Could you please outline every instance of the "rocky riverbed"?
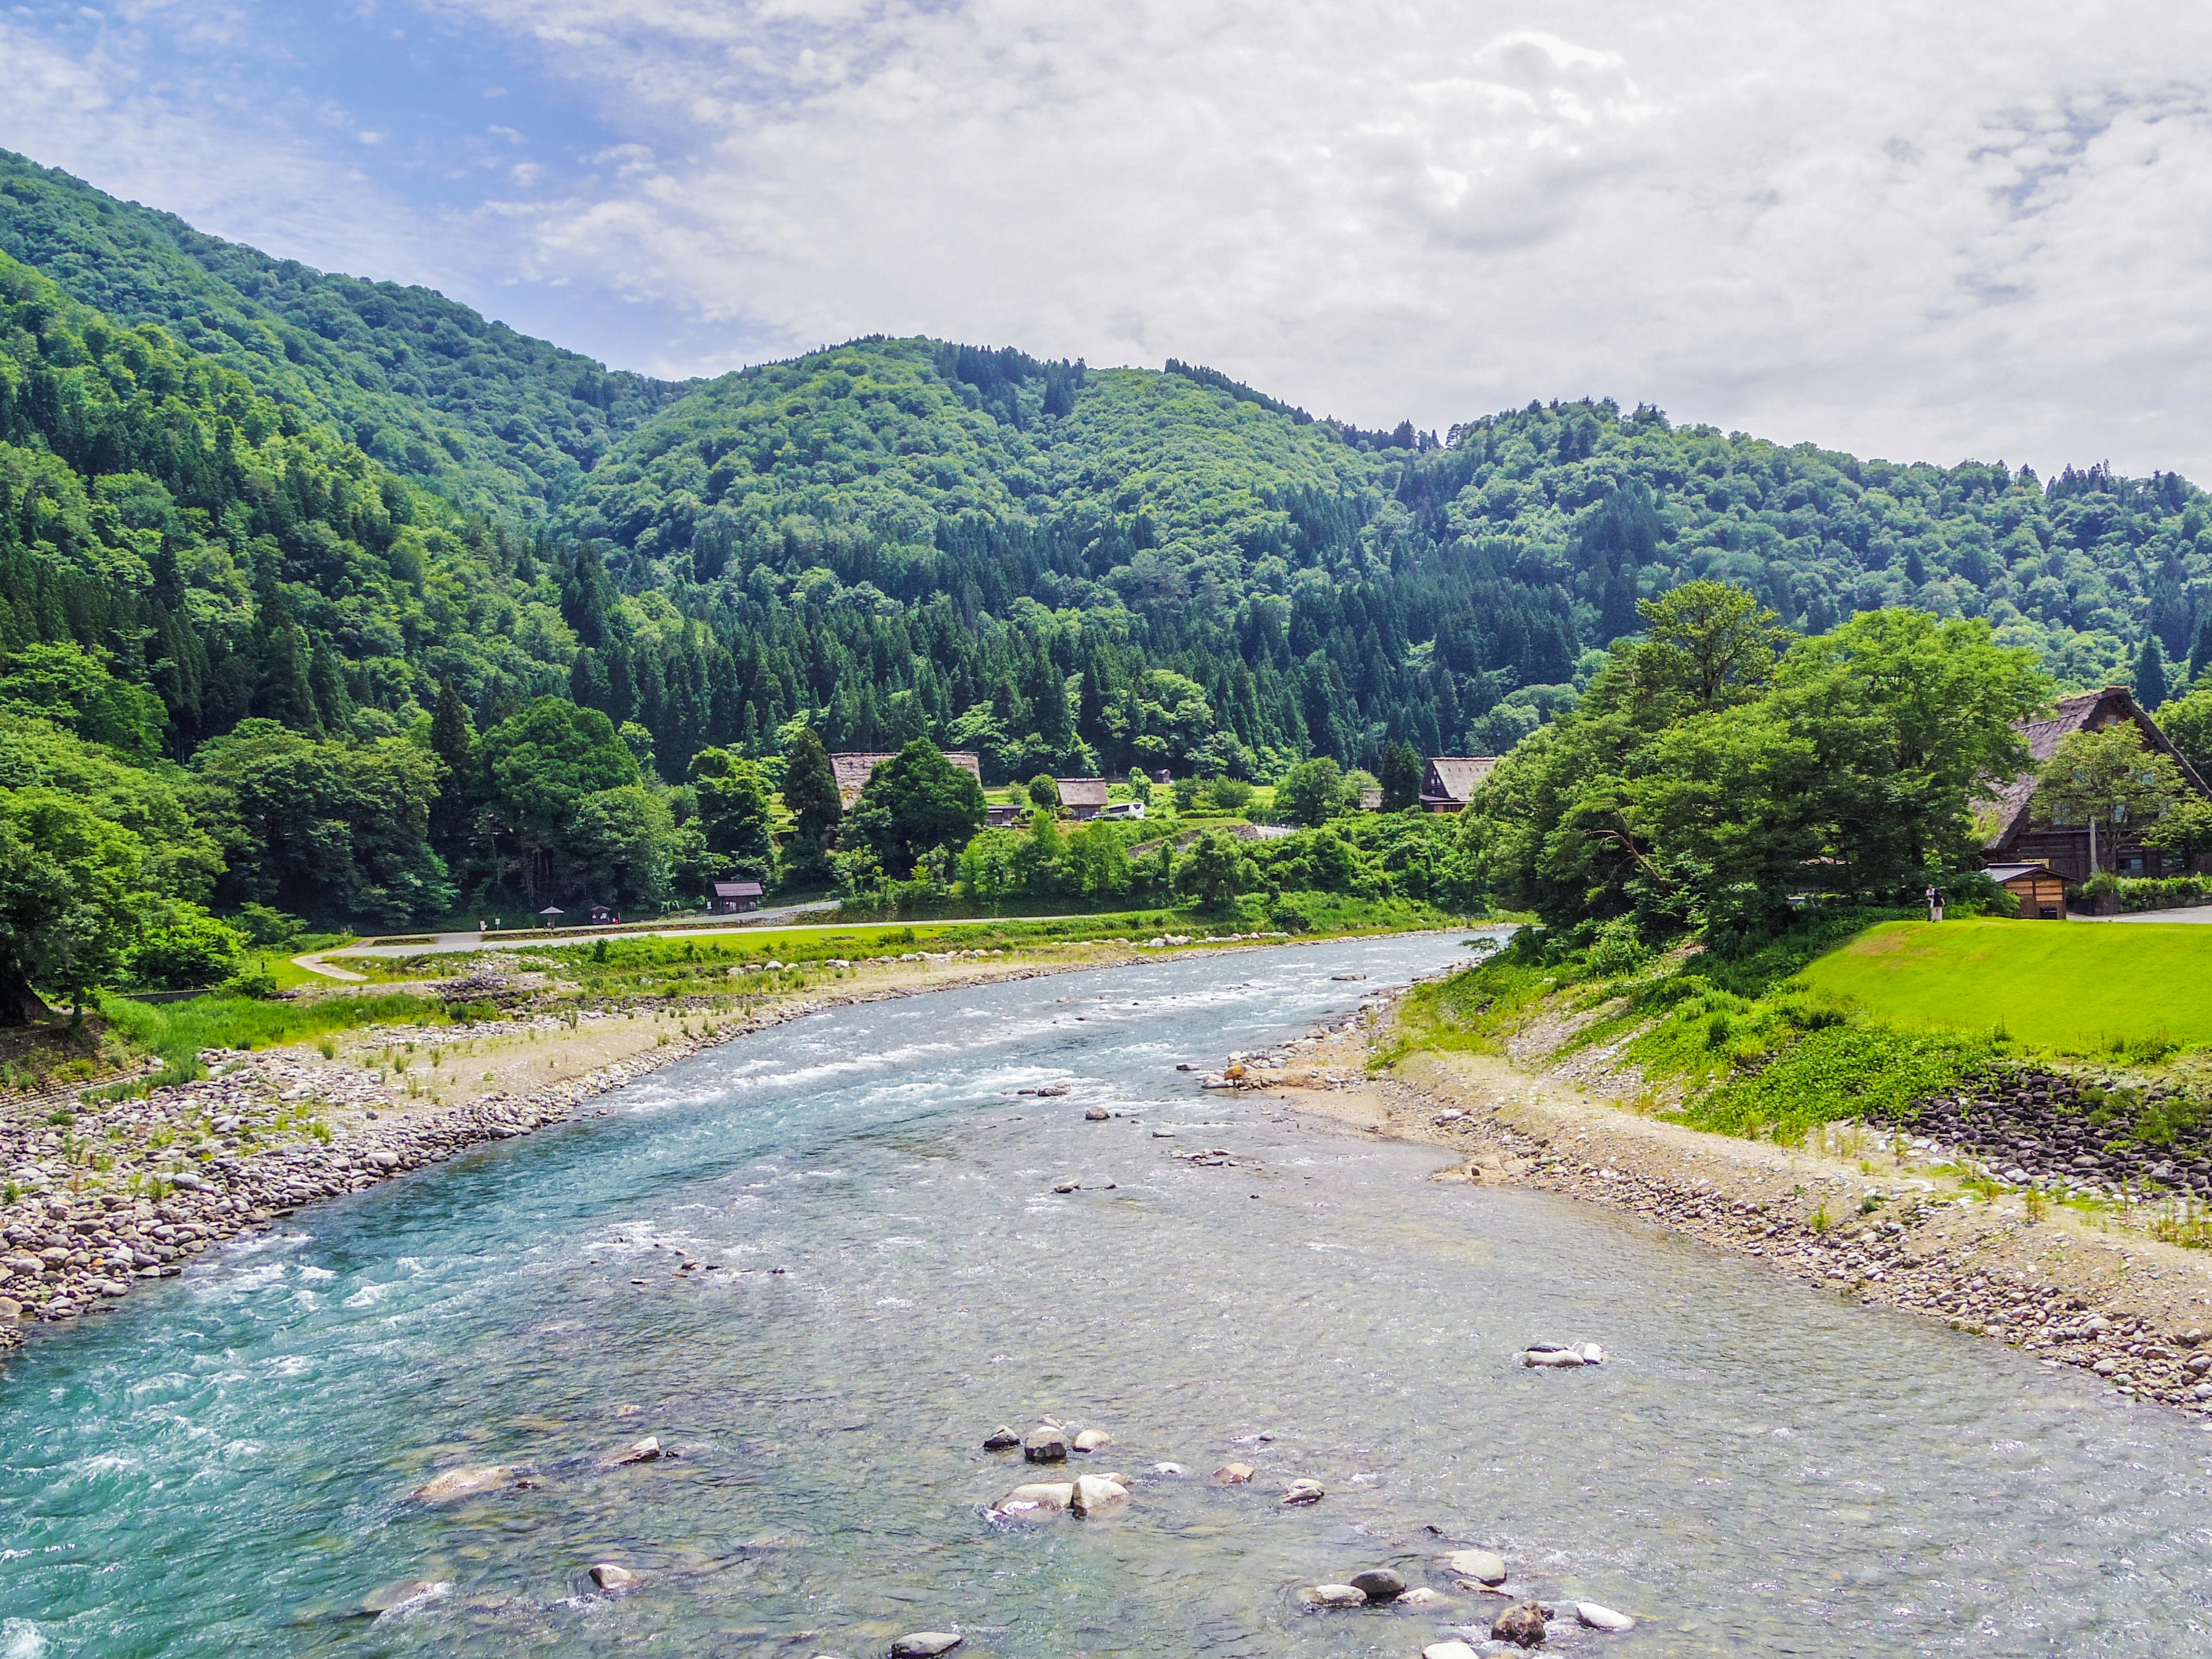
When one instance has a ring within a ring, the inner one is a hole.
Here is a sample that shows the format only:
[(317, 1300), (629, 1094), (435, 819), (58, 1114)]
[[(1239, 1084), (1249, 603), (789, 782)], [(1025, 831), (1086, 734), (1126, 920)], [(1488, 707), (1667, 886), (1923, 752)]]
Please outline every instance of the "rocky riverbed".
[(1599, 1080), (1478, 1054), (1418, 1054), (1379, 1079), (1366, 1074), (1375, 1036), (1387, 1029), (1395, 999), (1385, 996), (1271, 1052), (1232, 1056), (1207, 1081), (1218, 1086), (1277, 1087), (1297, 1109), (1454, 1152), (1438, 1180), (1535, 1186), (1625, 1211), (1760, 1261), (1777, 1272), (1861, 1301), (1923, 1314), (2095, 1375), (2120, 1394), (2212, 1414), (2212, 1261), (2155, 1237), (2157, 1218), (2198, 1178), (2195, 1162), (2150, 1149), (2103, 1145), (2092, 1115), (2126, 1086), (2117, 1079), (2082, 1081), (2032, 1068), (1989, 1080), (1978, 1092), (1929, 1099), (1913, 1124), (1838, 1124), (1802, 1148), (1739, 1140), (1650, 1118), (1606, 1098)]

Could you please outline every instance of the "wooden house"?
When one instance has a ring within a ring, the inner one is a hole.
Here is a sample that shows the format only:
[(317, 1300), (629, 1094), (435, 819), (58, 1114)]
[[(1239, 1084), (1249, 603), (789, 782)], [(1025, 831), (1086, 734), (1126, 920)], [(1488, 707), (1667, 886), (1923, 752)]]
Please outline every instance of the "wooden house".
[(1088, 820), (1100, 817), (1108, 806), (1109, 781), (1097, 778), (1061, 778), (1054, 780), (1061, 807), (1077, 820)]
[(1497, 757), (1429, 757), (1419, 801), (1422, 811), (1449, 814), (1461, 811), (1498, 763)]
[(2041, 767), (2052, 757), (2065, 738), (2077, 732), (2096, 732), (2123, 722), (2133, 722), (2148, 746), (2169, 757), (2190, 787), (2212, 796), (2212, 790), (2122, 686), (2058, 698), (2049, 718), (2022, 724), (2033, 765), (1991, 799), (1975, 805), (1978, 815), (1988, 829), (1984, 848), (1992, 865), (2038, 864), (2076, 886), (2099, 870), (2129, 877), (2186, 873), (2186, 862), (2162, 856), (2143, 846), (2139, 831), (2129, 824), (2098, 826), (2096, 869), (2090, 865), (2091, 831), (2088, 824), (2057, 824), (2036, 817), (2031, 807)]
[(613, 908), (602, 902), (592, 906), (589, 912), (590, 924), (596, 926), (619, 924), (622, 919)]
[[(832, 753), (829, 757), (843, 805), (849, 808), (860, 798), (877, 767), (896, 757), (895, 752), (851, 752)], [(945, 751), (945, 758), (957, 768), (967, 771), (981, 783), (979, 757), (969, 751)]]
[(712, 882), (708, 908), (711, 915), (739, 914), (757, 909), (763, 894), (763, 884), (757, 880), (718, 881)]
[(997, 829), (1012, 828), (1024, 819), (1031, 809), (1025, 805), (986, 802), (985, 827)]
[(2039, 863), (1990, 864), (1984, 872), (2016, 898), (2021, 920), (2065, 920), (2069, 915), (2064, 881), (2046, 866)]

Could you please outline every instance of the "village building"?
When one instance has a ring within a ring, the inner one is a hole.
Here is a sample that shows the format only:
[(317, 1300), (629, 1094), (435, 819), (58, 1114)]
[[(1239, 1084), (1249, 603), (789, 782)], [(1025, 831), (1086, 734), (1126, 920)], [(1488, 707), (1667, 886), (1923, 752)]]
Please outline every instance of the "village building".
[(618, 924), (622, 919), (617, 912), (611, 906), (602, 903), (598, 903), (592, 906), (589, 912), (590, 923), (596, 926)]
[[(877, 767), (896, 757), (895, 752), (853, 752), (832, 753), (829, 757), (842, 804), (849, 807), (860, 798)], [(980, 760), (975, 753), (966, 751), (945, 751), (944, 758), (956, 767), (968, 772), (981, 783)]]
[(2042, 766), (2052, 758), (2063, 739), (2076, 732), (2097, 732), (2123, 722), (2133, 722), (2148, 747), (2170, 757), (2190, 787), (2212, 796), (2212, 790), (2123, 686), (2106, 688), (2058, 698), (2049, 718), (2022, 723), (2033, 767), (2005, 787), (1994, 799), (1976, 803), (1977, 817), (1986, 826), (1984, 850), (1992, 867), (2040, 865), (2069, 884), (2078, 885), (2100, 871), (2131, 878), (2186, 873), (2187, 863), (2144, 847), (2137, 826), (2099, 824), (2094, 832), (2096, 855), (2093, 869), (2091, 825), (2053, 823), (2035, 816), (2032, 806)]
[(986, 802), (985, 828), (996, 829), (1012, 828), (1019, 823), (1032, 808), (1024, 804)]
[(2066, 920), (2069, 913), (2063, 879), (2043, 863), (1990, 864), (1983, 872), (2010, 893), (2018, 902), (2020, 918), (2026, 920)]
[(1454, 814), (1462, 811), (1498, 763), (1497, 757), (1429, 757), (1419, 803), (1423, 811)]
[(749, 912), (757, 908), (763, 895), (763, 884), (758, 880), (741, 879), (738, 880), (719, 880), (712, 882), (708, 907), (710, 914), (723, 915)]
[(1079, 820), (1087, 820), (1101, 817), (1108, 808), (1109, 783), (1106, 780), (1097, 778), (1061, 778), (1054, 780), (1061, 807), (1072, 817)]

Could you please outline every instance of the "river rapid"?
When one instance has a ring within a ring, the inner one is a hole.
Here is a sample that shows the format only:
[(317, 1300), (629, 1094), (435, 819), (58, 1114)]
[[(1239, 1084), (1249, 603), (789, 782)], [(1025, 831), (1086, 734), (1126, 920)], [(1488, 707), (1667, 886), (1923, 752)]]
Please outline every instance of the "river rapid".
[[(1204, 1092), (1175, 1067), (1292, 1036), (1369, 992), (1466, 959), (1456, 938), (1430, 936), (1194, 957), (885, 1001), (808, 1018), (687, 1060), (601, 1101), (607, 1114), (500, 1144), (285, 1221), (76, 1328), (41, 1332), (0, 1383), (0, 1656), (878, 1655), (901, 1631), (960, 1628), (983, 1656), (1408, 1656), (1506, 1605), (1456, 1591), (1439, 1607), (1309, 1613), (1296, 1591), (1378, 1565), (1451, 1591), (1435, 1558), (1457, 1543), (1498, 1547), (1532, 1593), (1634, 1613), (1632, 1634), (1567, 1633), (1552, 1645), (1583, 1655), (2168, 1655), (2212, 1650), (2211, 1437), (2194, 1423), (1930, 1322), (1867, 1310), (1607, 1212), (1528, 1190), (1428, 1184), (1437, 1153), (1303, 1121), (1260, 1097)], [(1048, 1413), (1110, 1431), (1115, 1444), (1083, 1465), (1132, 1475), (1136, 1501), (1113, 1518), (1007, 1526), (985, 1510), (1026, 1471), (981, 1439)], [(433, 1509), (406, 1494), (438, 1469), (483, 1462), (532, 1466), (539, 1484)], [(1516, 1354), (1532, 1340), (1601, 1342), (1603, 1367), (1530, 1373)], [(378, 1586), (417, 1578), (441, 1587), (378, 1618), (353, 1611)], [(642, 1589), (616, 1600), (584, 1594), (597, 1560), (643, 1574)], [(650, 1433), (681, 1456), (602, 1472), (606, 1453)], [(1231, 1458), (1259, 1467), (1252, 1485), (1217, 1487), (1205, 1476)], [(1278, 1503), (1294, 1477), (1328, 1486), (1314, 1508)]]

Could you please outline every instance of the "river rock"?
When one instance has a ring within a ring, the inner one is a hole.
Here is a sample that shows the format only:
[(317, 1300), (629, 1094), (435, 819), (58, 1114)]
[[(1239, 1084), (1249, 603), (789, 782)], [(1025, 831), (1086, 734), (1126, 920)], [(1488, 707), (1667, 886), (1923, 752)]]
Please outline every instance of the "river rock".
[(1407, 1607), (1432, 1607), (1443, 1603), (1446, 1599), (1441, 1593), (1428, 1586), (1416, 1586), (1404, 1591), (1396, 1600), (1398, 1605)]
[(414, 1500), (428, 1504), (441, 1504), (491, 1491), (505, 1484), (516, 1472), (516, 1466), (504, 1465), (463, 1466), (442, 1472), (409, 1494)]
[(1165, 1462), (1154, 1464), (1152, 1470), (1153, 1474), (1166, 1476), (1182, 1476), (1186, 1472), (1182, 1465), (1170, 1462)]
[(1094, 1105), (1087, 1109), (1085, 1115), (1086, 1121), (1108, 1121), (1111, 1115), (1104, 1106)]
[(1522, 1365), (1531, 1368), (1566, 1368), (1579, 1367), (1586, 1363), (1579, 1348), (1566, 1348), (1548, 1345), (1539, 1345), (1524, 1351), (1522, 1356)]
[(1075, 1482), (1038, 1482), (1021, 1485), (1003, 1496), (993, 1507), (994, 1512), (1005, 1516), (1031, 1518), (1045, 1517), (1064, 1512), (1071, 1507), (1076, 1493)]
[(1063, 1430), (1054, 1425), (1040, 1424), (1024, 1437), (1022, 1443), (1024, 1458), (1030, 1462), (1053, 1462), (1065, 1461), (1069, 1454), (1067, 1438)]
[(895, 1639), (889, 1649), (889, 1659), (936, 1659), (963, 1644), (966, 1638), (959, 1633), (923, 1632), (909, 1633)]
[(1073, 1440), (1073, 1448), (1076, 1452), (1086, 1454), (1094, 1453), (1113, 1444), (1111, 1436), (1103, 1430), (1087, 1429), (1077, 1434)]
[(636, 1588), (641, 1582), (638, 1575), (625, 1568), (612, 1563), (599, 1563), (589, 1567), (588, 1575), (596, 1587), (611, 1594), (620, 1594)]
[(1023, 1444), (1022, 1437), (1006, 1426), (1002, 1425), (990, 1433), (983, 1443), (983, 1449), (994, 1451), (1014, 1449)]
[(1325, 1496), (1326, 1488), (1320, 1482), (1310, 1480), (1298, 1480), (1290, 1483), (1285, 1487), (1281, 1501), (1285, 1505), (1309, 1505), (1317, 1502)]
[(1492, 1635), (1493, 1639), (1528, 1648), (1540, 1644), (1546, 1637), (1546, 1621), (1541, 1606), (1529, 1601), (1505, 1609), (1492, 1624)]
[(1218, 1484), (1225, 1485), (1249, 1483), (1256, 1473), (1254, 1466), (1241, 1462), (1230, 1462), (1214, 1471), (1213, 1480)]
[(1455, 1639), (1432, 1644), (1422, 1650), (1421, 1659), (1479, 1659), (1476, 1650), (1465, 1642)]
[(1054, 1182), (1052, 1190), (1054, 1194), (1062, 1195), (1073, 1194), (1080, 1190), (1080, 1182), (1075, 1180), (1070, 1179)]
[(441, 1593), (443, 1586), (437, 1582), (422, 1579), (394, 1581), (369, 1592), (357, 1605), (361, 1613), (372, 1616), (380, 1615), (401, 1606)]
[(665, 1455), (656, 1437), (647, 1437), (611, 1455), (601, 1462), (599, 1468), (608, 1469), (656, 1460)]
[(1506, 1565), (1501, 1555), (1486, 1549), (1472, 1548), (1454, 1552), (1445, 1559), (1448, 1570), (1486, 1585), (1503, 1584), (1508, 1576)]
[(1308, 1605), (1326, 1607), (1346, 1607), (1364, 1606), (1369, 1599), (1364, 1591), (1351, 1583), (1340, 1584), (1324, 1584), (1310, 1587), (1301, 1591), (1300, 1599)]
[(1401, 1574), (1387, 1567), (1366, 1570), (1352, 1577), (1349, 1583), (1362, 1591), (1368, 1601), (1379, 1603), (1396, 1601), (1403, 1595), (1407, 1588), (1407, 1582)]
[(1073, 1483), (1073, 1492), (1069, 1506), (1078, 1516), (1088, 1517), (1103, 1515), (1125, 1506), (1129, 1502), (1129, 1494), (1126, 1487), (1117, 1481), (1085, 1474)]
[(1584, 1364), (1601, 1364), (1605, 1358), (1604, 1351), (1600, 1345), (1593, 1342), (1583, 1344), (1580, 1350)]
[(11, 1297), (0, 1296), (0, 1322), (10, 1322), (20, 1319), (23, 1311), (22, 1304)]
[(1580, 1602), (1575, 1604), (1575, 1612), (1578, 1622), (1587, 1627), (1610, 1632), (1626, 1632), (1633, 1628), (1636, 1621), (1632, 1617), (1595, 1603)]

